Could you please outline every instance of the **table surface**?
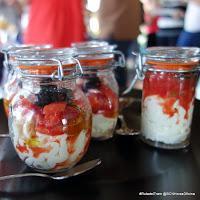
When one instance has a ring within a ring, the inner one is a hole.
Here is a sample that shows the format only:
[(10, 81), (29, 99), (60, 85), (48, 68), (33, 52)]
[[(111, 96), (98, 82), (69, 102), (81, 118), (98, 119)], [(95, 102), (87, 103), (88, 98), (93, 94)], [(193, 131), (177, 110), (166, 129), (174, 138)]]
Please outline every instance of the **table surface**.
[[(87, 161), (96, 158), (101, 158), (102, 164), (96, 168), (82, 175), (62, 181), (51, 181), (46, 179), (36, 178), (26, 178), (0, 182), (0, 200), (15, 199), (58, 200), (66, 199), (73, 200), (81, 199), (94, 200), (105, 200), (152, 199), (200, 199), (200, 107), (200, 102), (196, 101), (192, 126), (191, 145), (187, 148), (183, 150), (163, 150), (154, 148), (142, 143), (138, 137), (134, 136), (121, 136), (115, 135), (113, 138), (106, 141), (92, 141), (88, 151), (83, 160)], [(30, 171), (21, 161), (16, 154), (9, 138), (1, 139), (0, 140), (0, 175), (5, 175), (15, 173)], [(136, 100), (129, 107), (124, 110), (125, 117), (130, 127), (140, 129), (140, 115), (141, 111), (140, 106), (140, 94), (136, 91)], [(138, 192), (186, 192), (195, 193), (195, 196), (140, 196)], [(7, 125), (7, 120), (3, 110), (2, 101), (0, 101), (0, 133), (4, 133), (8, 132)]]

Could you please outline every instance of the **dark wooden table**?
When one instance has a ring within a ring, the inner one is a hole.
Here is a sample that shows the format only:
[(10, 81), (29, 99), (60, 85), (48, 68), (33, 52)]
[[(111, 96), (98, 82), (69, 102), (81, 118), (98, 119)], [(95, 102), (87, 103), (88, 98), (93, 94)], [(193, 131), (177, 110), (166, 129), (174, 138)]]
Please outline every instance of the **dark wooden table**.
[[(14, 199), (27, 200), (75, 200), (79, 199), (96, 200), (113, 200), (154, 199), (158, 200), (167, 199), (196, 199), (200, 199), (200, 102), (196, 101), (192, 128), (191, 145), (188, 149), (171, 151), (156, 149), (143, 144), (138, 137), (124, 136), (119, 136), (115, 135), (112, 139), (105, 141), (92, 141), (87, 154), (83, 160), (88, 160), (98, 158), (102, 158), (102, 165), (93, 170), (79, 176), (66, 180), (58, 182), (39, 178), (27, 178), (15, 180), (0, 182), (0, 200)], [(16, 154), (9, 138), (5, 139), (0, 139), (0, 175), (30, 171), (21, 161)], [(139, 129), (140, 119), (140, 101), (135, 101), (131, 106), (124, 111), (125, 117), (129, 125), (135, 128)], [(138, 194), (141, 192), (184, 192), (195, 193), (195, 196), (142, 196)], [(0, 133), (7, 133), (7, 120), (3, 111), (2, 100), (0, 103)]]

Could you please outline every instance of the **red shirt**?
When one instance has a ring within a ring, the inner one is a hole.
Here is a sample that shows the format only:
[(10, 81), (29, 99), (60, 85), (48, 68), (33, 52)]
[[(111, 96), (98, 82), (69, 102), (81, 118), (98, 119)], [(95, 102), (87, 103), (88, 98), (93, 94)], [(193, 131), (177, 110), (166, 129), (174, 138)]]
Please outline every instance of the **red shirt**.
[(24, 43), (39, 44), (51, 44), (55, 47), (64, 47), (69, 46), (73, 42), (79, 42), (84, 40), (85, 32), (84, 22), (83, 17), (83, 9), (82, 0), (31, 0), (30, 8), (29, 23), (26, 31), (24, 35)]
[(157, 22), (159, 17), (151, 17), (150, 15), (146, 14), (144, 16), (144, 20), (147, 25), (146, 30), (148, 34), (155, 33), (159, 30), (158, 29)]

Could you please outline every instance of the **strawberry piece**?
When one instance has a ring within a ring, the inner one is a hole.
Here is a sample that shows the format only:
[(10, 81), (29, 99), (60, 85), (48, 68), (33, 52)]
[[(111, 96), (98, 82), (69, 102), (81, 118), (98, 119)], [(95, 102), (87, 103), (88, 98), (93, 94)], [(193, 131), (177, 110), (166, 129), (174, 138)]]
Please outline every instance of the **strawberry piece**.
[(106, 117), (113, 118), (111, 117), (115, 116), (118, 111), (118, 99), (117, 94), (114, 93), (108, 86), (101, 84), (101, 86), (99, 89), (99, 91), (95, 90), (89, 90), (87, 94), (87, 96), (89, 100), (92, 107), (92, 110), (94, 114), (99, 113), (103, 114)]
[(58, 125), (53, 127), (48, 127), (44, 124), (40, 123), (41, 124), (37, 124), (36, 129), (36, 131), (41, 132), (39, 133), (53, 136), (60, 135), (64, 134), (62, 125)]
[(73, 120), (75, 120), (80, 117), (81, 113), (81, 112), (77, 107), (73, 106), (67, 106), (64, 112), (64, 118), (70, 121)]
[(118, 98), (117, 94), (110, 88), (105, 85), (101, 85), (101, 88), (100, 89), (103, 94), (105, 94), (106, 98), (107, 97), (109, 104), (108, 102), (108, 106), (106, 110), (105, 108), (104, 116), (106, 117), (113, 118), (118, 112), (119, 105)]
[(92, 112), (94, 113), (98, 113), (100, 111), (105, 110), (107, 109), (109, 105), (108, 105), (109, 103), (105, 95), (102, 93), (98, 91), (97, 93), (96, 91), (94, 92), (93, 90), (89, 90), (87, 94), (87, 96), (90, 102), (92, 108)]
[[(40, 132), (41, 133), (53, 136), (58, 135), (64, 134), (64, 132), (66, 132), (70, 134), (73, 132), (77, 132), (76, 129), (80, 132), (79, 127), (80, 120), (82, 120), (82, 116), (80, 111), (77, 107), (73, 106), (69, 106), (64, 102), (58, 102), (56, 103), (52, 103), (48, 105), (45, 106), (42, 113), (37, 115), (36, 124), (36, 131)], [(67, 124), (63, 124), (63, 119), (65, 119)], [(64, 129), (64, 126), (68, 127)]]
[(65, 109), (67, 105), (66, 102), (55, 102), (50, 104), (49, 104), (45, 106), (44, 106), (43, 110), (43, 114), (47, 115), (51, 115), (52, 114), (64, 112)]

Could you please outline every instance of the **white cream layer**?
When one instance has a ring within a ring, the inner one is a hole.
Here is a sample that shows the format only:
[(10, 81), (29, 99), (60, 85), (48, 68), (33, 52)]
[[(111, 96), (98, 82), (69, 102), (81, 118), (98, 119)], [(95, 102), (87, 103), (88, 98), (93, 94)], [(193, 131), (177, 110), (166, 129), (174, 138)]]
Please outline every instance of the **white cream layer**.
[(179, 100), (177, 100), (172, 107), (177, 109), (177, 113), (176, 113), (171, 117), (163, 112), (163, 109), (161, 105), (161, 104), (166, 100), (161, 98), (156, 95), (152, 95), (154, 96), (150, 96), (146, 97), (143, 103), (142, 114), (142, 118), (141, 131), (144, 137), (153, 141), (162, 142), (168, 144), (174, 144), (183, 142), (188, 136), (190, 132), (190, 128), (192, 119), (192, 115), (194, 106), (193, 105), (193, 100), (190, 104), (190, 108), (188, 111), (188, 116), (187, 120), (185, 117), (186, 111), (179, 103)]
[(37, 158), (33, 156), (32, 150), (26, 146), (29, 152), (21, 152), (16, 148), (18, 144), (19, 145), (24, 146), (29, 139), (31, 142), (31, 136), (35, 134), (34, 128), (35, 122), (34, 117), (34, 113), (31, 111), (26, 114), (25, 119), (21, 114), (21, 120), (18, 114), (18, 118), (13, 121), (12, 126), (13, 142), (15, 147), (20, 158), (25, 161), (26, 164), (32, 167), (43, 170), (49, 170), (55, 167), (59, 163), (65, 162), (65, 161), (69, 162), (69, 165), (73, 164), (76, 160), (80, 158), (80, 156), (84, 151), (84, 149), (88, 141), (85, 130), (82, 130), (73, 145), (74, 149), (73, 153), (69, 154), (68, 150), (68, 145), (67, 134), (64, 134), (56, 136), (51, 136), (37, 132), (36, 133), (36, 139), (32, 142), (37, 145), (37, 142), (39, 147), (50, 149), (49, 153), (45, 152), (40, 154)]
[(92, 137), (95, 138), (107, 138), (112, 137), (113, 132), (115, 128), (117, 121), (117, 117), (113, 118), (104, 117), (102, 114), (93, 114), (92, 131)]

